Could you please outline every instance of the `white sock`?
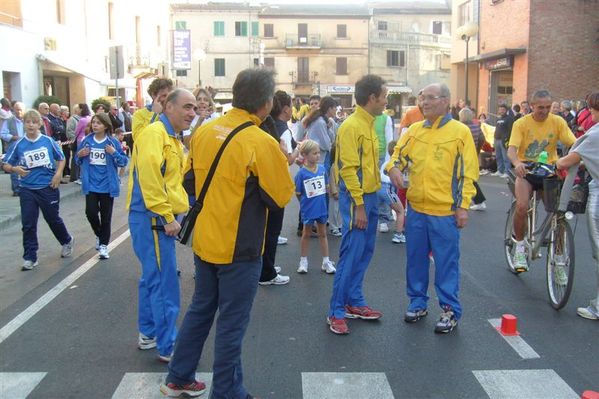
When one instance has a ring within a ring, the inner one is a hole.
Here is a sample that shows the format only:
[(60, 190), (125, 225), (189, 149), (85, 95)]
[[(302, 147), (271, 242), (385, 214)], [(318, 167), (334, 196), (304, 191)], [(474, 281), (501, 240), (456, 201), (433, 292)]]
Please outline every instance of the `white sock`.
[(329, 258), (330, 257), (323, 257), (323, 264), (326, 263), (328, 263), (330, 261)]
[(306, 263), (307, 265), (308, 261), (308, 258), (306, 257), (301, 257), (300, 259), (300, 263)]

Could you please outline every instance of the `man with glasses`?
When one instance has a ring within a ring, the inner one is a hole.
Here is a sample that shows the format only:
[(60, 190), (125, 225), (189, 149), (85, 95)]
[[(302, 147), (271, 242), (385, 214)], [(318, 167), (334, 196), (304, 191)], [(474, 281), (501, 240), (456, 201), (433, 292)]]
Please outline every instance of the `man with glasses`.
[(513, 125), (508, 148), (508, 156), (514, 167), (514, 172), (516, 176), (515, 188), (516, 206), (513, 221), (514, 234), (516, 241), (516, 248), (514, 256), (514, 267), (517, 272), (527, 272), (528, 268), (524, 238), (526, 226), (526, 216), (530, 199), (534, 190), (543, 190), (543, 178), (527, 173), (526, 162), (537, 162), (540, 153), (544, 151), (548, 153), (547, 164), (554, 164), (558, 158), (557, 149), (558, 141), (567, 147), (571, 146), (576, 140), (564, 119), (558, 115), (551, 114), (552, 96), (547, 90), (539, 90), (533, 94), (531, 101), (532, 112), (517, 120)]
[(427, 315), (429, 268), (429, 254), (431, 250), (435, 261), (435, 286), (440, 305), (443, 311), (435, 329), (435, 333), (449, 333), (454, 329), (461, 316), (462, 310), (458, 297), (460, 272), (459, 267), (459, 249), (460, 229), (466, 226), (471, 198), (476, 192), (473, 182), (478, 179), (478, 159), (472, 135), (467, 126), (453, 119), (449, 110), (450, 92), (445, 84), (431, 84), (421, 91), (417, 99), (426, 120), (412, 124), (406, 133), (402, 135), (386, 168), (392, 183), (398, 188), (404, 185), (402, 172), (409, 173), (409, 185), (406, 197), (409, 203), (406, 221), (407, 253), (407, 266), (406, 270), (407, 292), (410, 301), (404, 320), (409, 323), (414, 323)]

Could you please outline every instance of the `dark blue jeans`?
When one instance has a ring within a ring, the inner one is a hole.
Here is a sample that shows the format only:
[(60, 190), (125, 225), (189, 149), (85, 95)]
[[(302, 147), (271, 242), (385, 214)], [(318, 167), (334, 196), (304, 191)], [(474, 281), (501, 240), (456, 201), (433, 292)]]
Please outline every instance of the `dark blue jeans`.
[(54, 235), (61, 245), (68, 243), (71, 238), (62, 219), (59, 215), (59, 205), (60, 195), (58, 189), (54, 189), (48, 186), (42, 189), (35, 190), (22, 187), (20, 189), (20, 201), (24, 252), (23, 259), (35, 262), (37, 259), (38, 242), (37, 237), (37, 226), (40, 209), (44, 218)]
[(241, 359), (242, 342), (250, 319), (250, 313), (257, 288), (262, 266), (262, 259), (258, 258), (254, 260), (221, 265), (217, 265), (205, 262), (195, 256), (196, 273), (194, 294), (178, 334), (172, 359), (169, 365), (169, 373), (166, 379), (167, 383), (186, 384), (194, 381), (196, 371), (203, 349), (205, 341), (210, 331), (217, 309), (219, 313), (216, 326), (212, 389), (210, 399), (245, 399), (248, 393), (244, 386)]

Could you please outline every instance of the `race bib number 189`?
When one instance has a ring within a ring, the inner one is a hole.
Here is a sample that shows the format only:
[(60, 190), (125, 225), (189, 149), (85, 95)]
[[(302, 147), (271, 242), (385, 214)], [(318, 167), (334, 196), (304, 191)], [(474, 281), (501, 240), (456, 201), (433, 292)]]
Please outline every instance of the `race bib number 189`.
[(306, 193), (307, 198), (311, 198), (322, 195), (326, 194), (326, 188), (324, 176), (318, 176), (304, 181), (304, 186)]
[(37, 148), (39, 149), (24, 152), (24, 156), (26, 165), (28, 169), (39, 167), (45, 167), (51, 163), (48, 150), (47, 148)]
[(90, 165), (106, 165), (106, 157), (105, 150), (100, 148), (92, 148), (91, 147), (89, 156), (90, 158)]

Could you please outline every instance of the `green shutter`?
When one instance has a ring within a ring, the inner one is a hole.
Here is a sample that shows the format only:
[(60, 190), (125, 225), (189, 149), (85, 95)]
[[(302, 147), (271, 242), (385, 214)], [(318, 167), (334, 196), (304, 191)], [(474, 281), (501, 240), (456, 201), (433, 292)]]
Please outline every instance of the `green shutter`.
[(259, 22), (257, 21), (253, 21), (255, 22), (251, 22), (251, 33), (252, 37), (257, 37), (259, 34)]
[(224, 21), (214, 21), (214, 36), (224, 36)]
[(178, 30), (186, 30), (186, 21), (175, 21), (175, 29)]

